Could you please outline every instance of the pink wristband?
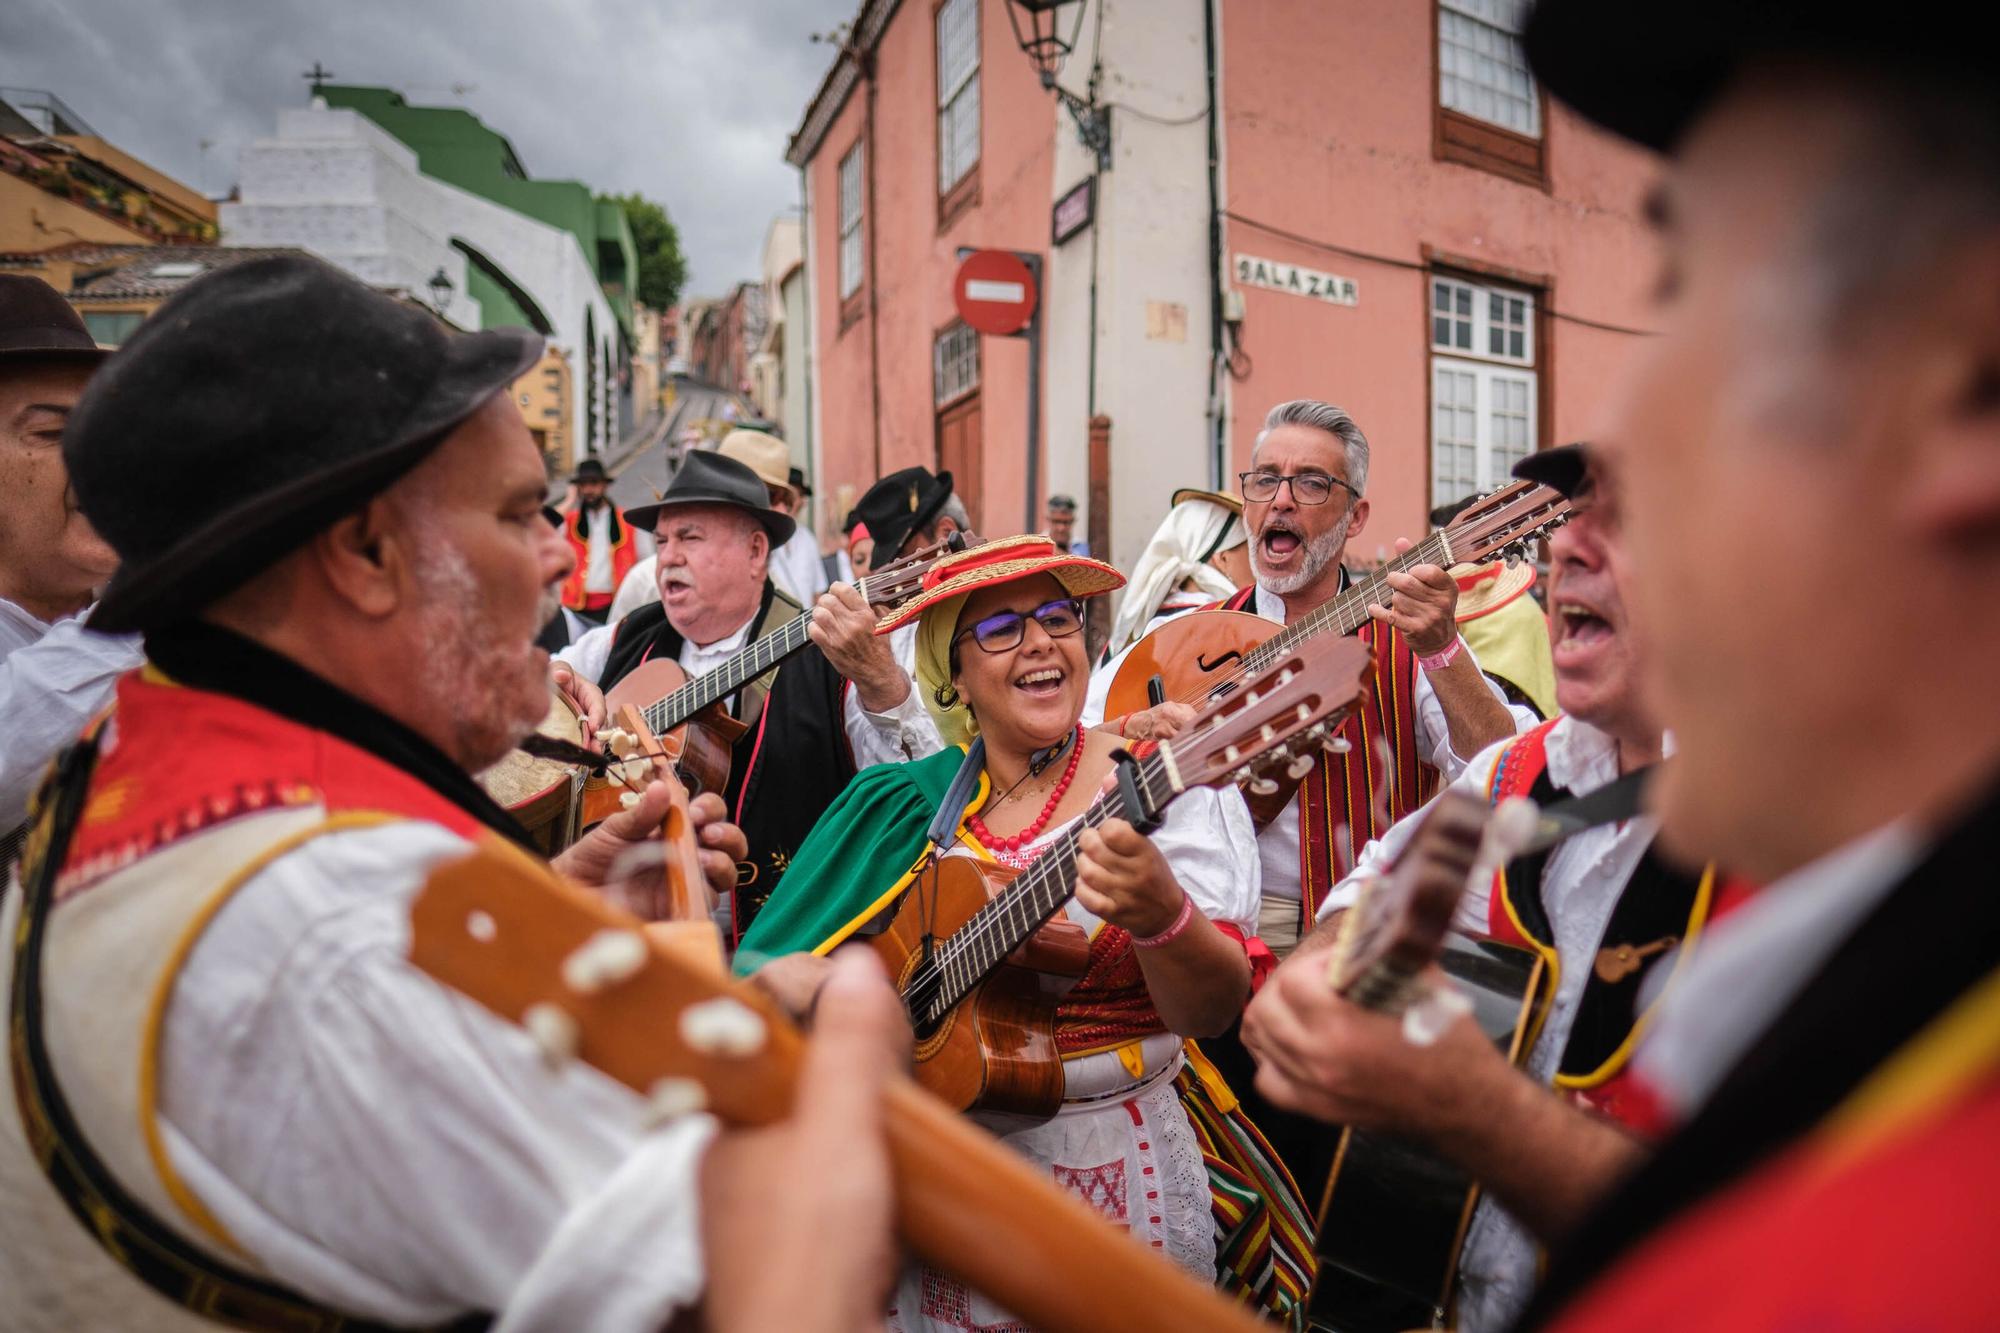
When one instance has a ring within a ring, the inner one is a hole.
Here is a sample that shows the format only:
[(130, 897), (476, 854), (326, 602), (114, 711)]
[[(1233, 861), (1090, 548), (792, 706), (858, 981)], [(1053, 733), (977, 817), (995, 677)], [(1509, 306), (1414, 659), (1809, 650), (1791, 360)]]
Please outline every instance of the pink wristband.
[(1132, 936), (1132, 944), (1138, 948), (1149, 949), (1161, 947), (1169, 943), (1183, 933), (1191, 922), (1193, 914), (1192, 898), (1184, 892), (1182, 908), (1171, 925), (1158, 934), (1148, 937)]
[(1447, 648), (1432, 656), (1420, 656), (1416, 658), (1417, 664), (1426, 672), (1438, 671), (1448, 666), (1459, 656), (1464, 647), (1463, 638), (1455, 637)]

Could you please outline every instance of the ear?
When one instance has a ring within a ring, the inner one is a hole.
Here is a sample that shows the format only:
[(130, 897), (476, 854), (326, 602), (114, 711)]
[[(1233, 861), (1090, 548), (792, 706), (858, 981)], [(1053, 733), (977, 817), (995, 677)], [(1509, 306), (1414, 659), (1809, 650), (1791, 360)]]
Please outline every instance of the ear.
[(1994, 552), (2000, 549), (2000, 308), (1990, 298), (1993, 283), (2000, 280), (2000, 238), (1981, 245), (1976, 261), (1951, 264), (1957, 295), (1938, 302), (1944, 346), (1928, 351), (1901, 417), (1901, 457), (1896, 464), (1905, 477), (1900, 515), (1911, 537), (1922, 544)]
[(955, 520), (948, 516), (941, 516), (933, 529), (932, 541), (943, 541), (959, 530)]
[(1364, 498), (1355, 500), (1347, 520), (1347, 540), (1352, 541), (1360, 535), (1365, 527), (1371, 511), (1370, 502)]
[(310, 546), (316, 561), (330, 588), (363, 616), (380, 619), (392, 614), (401, 603), (403, 583), (408, 574), (409, 554), (403, 529), (395, 520), (392, 505), (379, 496), (358, 511), (335, 522), (314, 538)]

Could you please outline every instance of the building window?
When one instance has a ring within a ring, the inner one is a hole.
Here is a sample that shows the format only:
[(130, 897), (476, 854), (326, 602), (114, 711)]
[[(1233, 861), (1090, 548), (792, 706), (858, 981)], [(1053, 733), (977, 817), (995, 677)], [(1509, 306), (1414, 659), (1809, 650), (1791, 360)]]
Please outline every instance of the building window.
[(958, 321), (938, 334), (934, 343), (934, 401), (937, 406), (943, 406), (978, 388), (980, 380), (979, 337), (977, 331)]
[(83, 315), (86, 328), (91, 338), (100, 345), (108, 347), (119, 347), (137, 329), (145, 316), (140, 312), (96, 312), (86, 311)]
[(1513, 465), (1534, 449), (1538, 420), (1539, 383), (1534, 336), (1535, 296), (1530, 292), (1475, 283), (1455, 278), (1433, 277), (1430, 309), (1432, 364), (1432, 505), (1444, 505), (1507, 482)]
[(980, 154), (979, 0), (945, 0), (935, 13), (937, 92), (937, 155), (941, 226), (975, 189), (972, 179)]
[(838, 172), (839, 211), (839, 291), (843, 302), (861, 287), (863, 258), (861, 229), (863, 221), (863, 145), (858, 142), (840, 161)]
[(1519, 36), (1528, 10), (1526, 0), (1437, 0), (1437, 103), (1434, 143), (1437, 157), (1483, 168), (1532, 184), (1546, 186), (1543, 138), (1543, 101), (1541, 89), (1529, 69)]

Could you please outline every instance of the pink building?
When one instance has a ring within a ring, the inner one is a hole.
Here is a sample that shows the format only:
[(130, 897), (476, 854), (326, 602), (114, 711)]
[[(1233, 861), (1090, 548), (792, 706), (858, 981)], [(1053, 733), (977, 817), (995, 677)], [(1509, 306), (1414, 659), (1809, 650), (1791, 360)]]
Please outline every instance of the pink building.
[[(1642, 334), (1654, 255), (1638, 212), (1654, 163), (1552, 108), (1525, 70), (1515, 38), (1524, 4), (1510, 0), (1078, 0), (1057, 11), (1055, 33), (1075, 44), (1061, 68), (1061, 86), (1109, 108), (1109, 169), (1104, 171), (1015, 38), (1030, 20), (1006, 0), (864, 0), (843, 53), (810, 104), (788, 155), (805, 172), (818, 475), (831, 520), (878, 473), (913, 463), (953, 469), (984, 533), (1018, 532), (1042, 497), (1028, 495), (1027, 342), (967, 330), (951, 305), (960, 248), (1014, 249), (1042, 261), (1043, 386), (1038, 488), (1096, 501), (1115, 561), (1134, 558), (1178, 485), (1234, 485), (1267, 408), (1290, 397), (1320, 397), (1349, 408), (1374, 444), (1368, 489), (1375, 511), (1359, 555), (1423, 531), (1427, 508), (1494, 483), (1520, 453), (1586, 434), (1604, 383)], [(1110, 447), (1093, 473), (1087, 425), (1097, 413), (1110, 418)]]

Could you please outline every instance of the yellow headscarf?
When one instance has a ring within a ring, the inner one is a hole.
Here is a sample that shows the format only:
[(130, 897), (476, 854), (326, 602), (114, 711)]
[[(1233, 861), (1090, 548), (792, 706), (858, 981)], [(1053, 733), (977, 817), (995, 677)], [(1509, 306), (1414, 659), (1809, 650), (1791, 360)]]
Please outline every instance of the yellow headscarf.
[(978, 726), (965, 700), (953, 691), (943, 696), (951, 701), (948, 707), (938, 698), (951, 684), (950, 651), (959, 616), (970, 594), (966, 593), (942, 600), (924, 610), (918, 621), (916, 639), (916, 683), (924, 704), (936, 723), (941, 737), (947, 746), (968, 746), (979, 734)]

